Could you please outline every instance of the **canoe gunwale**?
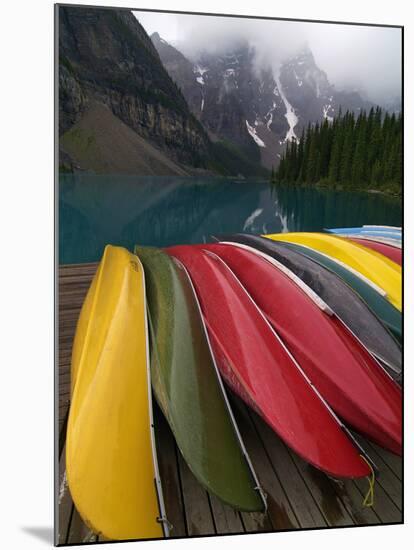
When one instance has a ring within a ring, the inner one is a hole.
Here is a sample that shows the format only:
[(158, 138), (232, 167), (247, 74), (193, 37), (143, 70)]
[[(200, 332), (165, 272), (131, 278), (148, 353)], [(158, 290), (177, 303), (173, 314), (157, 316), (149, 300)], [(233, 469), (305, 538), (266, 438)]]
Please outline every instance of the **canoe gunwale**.
[[(374, 282), (358, 271), (352, 267), (338, 259), (323, 252), (317, 249), (317, 253), (331, 260), (350, 272), (357, 277), (370, 286), (380, 295), (385, 298), (387, 297), (387, 292), (379, 286)], [(308, 250), (315, 251), (312, 247), (301, 243), (300, 246)]]
[[(333, 259), (322, 253), (304, 245), (288, 242), (280, 241), (281, 244), (289, 249), (295, 250), (307, 257), (322, 267), (342, 278), (347, 285), (357, 294), (358, 294), (367, 306), (387, 329), (396, 341), (399, 347), (401, 347), (402, 336), (401, 325), (388, 321), (378, 313), (375, 313), (375, 308), (369, 304), (365, 296), (362, 295), (359, 290), (355, 289), (342, 275), (337, 273), (331, 266), (327, 266), (321, 259), (331, 260), (335, 264), (352, 275), (354, 274), (333, 260)], [(386, 302), (387, 306), (401, 315), (401, 312), (384, 297), (369, 285), (366, 285), (374, 291), (375, 296), (378, 296), (378, 300)], [(316, 258), (313, 254), (316, 254), (322, 258)], [(313, 255), (308, 256), (307, 252)], [(361, 282), (365, 284), (365, 283), (361, 278)], [(356, 275), (355, 279), (359, 279)], [(305, 249), (302, 251), (299, 249)]]
[(150, 424), (150, 432), (155, 479), (154, 480), (160, 514), (156, 521), (161, 524), (165, 538), (168, 538), (173, 527), (167, 518), (166, 513), (161, 480), (159, 471), (157, 451), (156, 447), (152, 399), (151, 377), (150, 368), (149, 342), (148, 317), (147, 306), (145, 272), (142, 264), (138, 256), (134, 254), (137, 261), (141, 268), (143, 286), (144, 302), (145, 306), (144, 308), (146, 348), (146, 362), (148, 397), (149, 414)]
[(262, 258), (279, 270), (292, 280), (314, 303), (320, 310), (330, 316), (334, 314), (334, 312), (326, 302), (321, 298), (303, 281), (287, 267), (274, 258), (261, 251), (243, 243), (239, 243), (226, 241), (221, 241), (220, 244), (235, 246), (246, 250), (253, 253)]

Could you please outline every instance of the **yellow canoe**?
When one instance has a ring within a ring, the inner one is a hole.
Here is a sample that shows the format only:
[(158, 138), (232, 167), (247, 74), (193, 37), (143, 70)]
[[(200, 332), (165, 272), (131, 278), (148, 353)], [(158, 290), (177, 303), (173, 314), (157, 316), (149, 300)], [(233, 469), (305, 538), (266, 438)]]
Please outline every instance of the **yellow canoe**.
[(262, 235), (276, 241), (284, 241), (306, 246), (323, 253), (343, 263), (371, 281), (378, 287), (384, 291), (385, 296), (395, 307), (401, 311), (402, 307), (402, 285), (401, 266), (375, 251), (337, 236), (320, 233), (297, 232), (277, 234)]
[(94, 532), (107, 538), (119, 540), (164, 537), (163, 525), (156, 519), (165, 517), (155, 454), (155, 447), (152, 428), (152, 409), (150, 389), (144, 272), (138, 258), (121, 247), (107, 246), (83, 306), (78, 323), (72, 352), (71, 389), (71, 403), (68, 422), (66, 446), (66, 463), (68, 483), (74, 503), (83, 520)]

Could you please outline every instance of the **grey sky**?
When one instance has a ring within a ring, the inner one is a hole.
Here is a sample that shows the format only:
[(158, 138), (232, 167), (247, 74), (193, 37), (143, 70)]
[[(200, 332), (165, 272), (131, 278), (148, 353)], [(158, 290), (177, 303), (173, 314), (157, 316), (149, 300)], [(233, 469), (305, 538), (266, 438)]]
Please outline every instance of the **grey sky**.
[(258, 56), (258, 63), (269, 63), (275, 67), (284, 59), (306, 44), (311, 48), (318, 66), (326, 72), (330, 81), (339, 88), (358, 88), (364, 90), (371, 100), (379, 102), (401, 96), (401, 30), (397, 28), (371, 27), (352, 25), (309, 23), (207, 16), (197, 16), (182, 14), (151, 13), (135, 11), (135, 15), (150, 35), (156, 31), (166, 40), (174, 45), (188, 57), (195, 57), (198, 51), (205, 49), (219, 51), (233, 44), (238, 40), (246, 38), (255, 45)]

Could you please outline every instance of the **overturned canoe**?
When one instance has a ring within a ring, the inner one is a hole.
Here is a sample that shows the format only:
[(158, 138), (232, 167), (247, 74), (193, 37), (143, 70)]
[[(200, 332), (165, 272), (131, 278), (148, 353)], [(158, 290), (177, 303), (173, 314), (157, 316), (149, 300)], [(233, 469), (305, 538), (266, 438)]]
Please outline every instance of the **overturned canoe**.
[(382, 243), (394, 248), (402, 250), (402, 240), (395, 240), (395, 239), (376, 236), (367, 235), (343, 234), (339, 235), (345, 238), (353, 239), (357, 238), (366, 241), (370, 241), (378, 243)]
[(402, 313), (396, 308), (369, 284), (351, 271), (328, 256), (305, 246), (285, 242), (280, 244), (305, 256), (341, 277), (367, 304), (371, 310), (392, 333), (400, 343), (402, 340)]
[(292, 449), (314, 466), (336, 477), (359, 477), (367, 475), (369, 469), (331, 411), (313, 387), (299, 366), (236, 277), (223, 261), (216, 255), (193, 246), (179, 246), (167, 249), (168, 253), (179, 259), (188, 269), (198, 295), (218, 367), (229, 386), (259, 414)]
[(171, 428), (181, 453), (196, 478), (207, 490), (232, 507), (247, 511), (259, 511), (264, 509), (265, 505), (257, 488), (259, 484), (250, 463), (234, 422), (212, 354), (195, 292), (187, 272), (179, 261), (172, 258), (159, 249), (136, 246), (135, 251), (143, 264), (145, 272), (151, 336), (151, 372), (152, 384), (156, 398)]
[(240, 244), (225, 244), (205, 245), (206, 249), (218, 255), (230, 268), (264, 314), (317, 389), (339, 416), (349, 425), (383, 447), (397, 454), (401, 454), (402, 436), (402, 407), (401, 390), (389, 376), (324, 302), (292, 272), (280, 263), (261, 252)]
[(364, 229), (381, 230), (385, 230), (390, 231), (388, 230), (402, 232), (402, 227), (400, 226), (379, 225), (376, 224), (366, 224), (362, 226)]
[(72, 380), (72, 391), (66, 442), (66, 465), (69, 488), (76, 507), (85, 523), (96, 533), (110, 539), (127, 539), (158, 538), (168, 534), (167, 526), (158, 520), (164, 517), (163, 501), (155, 453), (155, 444), (152, 429), (152, 411), (150, 387), (143, 269), (137, 257), (120, 247), (107, 246), (81, 311), (73, 347), (71, 376)]
[(347, 267), (373, 282), (378, 288), (383, 290), (387, 299), (398, 309), (401, 311), (402, 305), (402, 288), (401, 267), (375, 251), (366, 249), (366, 248), (334, 235), (318, 233), (290, 233), (267, 235), (265, 237), (277, 241), (291, 242), (309, 247), (325, 254), (336, 260), (341, 262)]
[(402, 233), (401, 228), (384, 226), (361, 226), (363, 227), (340, 228), (327, 229), (328, 232), (339, 235), (357, 235), (361, 236), (365, 235), (370, 236), (387, 238), (399, 241), (401, 241), (402, 237)]
[(391, 246), (388, 244), (364, 238), (365, 237), (351, 237), (350, 240), (375, 251), (385, 256), (396, 263), (401, 266), (402, 264), (402, 253), (401, 249)]
[(247, 245), (268, 255), (288, 268), (316, 293), (335, 313), (344, 323), (379, 360), (386, 365), (395, 377), (399, 378), (402, 366), (400, 346), (358, 293), (353, 290), (339, 275), (299, 252), (291, 248), (286, 244), (254, 235), (240, 233), (222, 237), (220, 240)]

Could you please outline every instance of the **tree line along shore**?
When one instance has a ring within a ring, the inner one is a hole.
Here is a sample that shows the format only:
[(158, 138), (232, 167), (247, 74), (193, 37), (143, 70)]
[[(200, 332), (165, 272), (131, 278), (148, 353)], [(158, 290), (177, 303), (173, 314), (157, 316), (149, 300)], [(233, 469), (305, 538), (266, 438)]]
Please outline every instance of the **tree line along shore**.
[(368, 190), (397, 195), (401, 195), (402, 189), (402, 115), (390, 114), (378, 107), (367, 112), (363, 111), (357, 116), (352, 112), (341, 113), (330, 123), (327, 119), (322, 123), (310, 124), (303, 131), (300, 140), (294, 140), (288, 143), (277, 170), (272, 169), (271, 180), (275, 183), (332, 187), (340, 189)]

